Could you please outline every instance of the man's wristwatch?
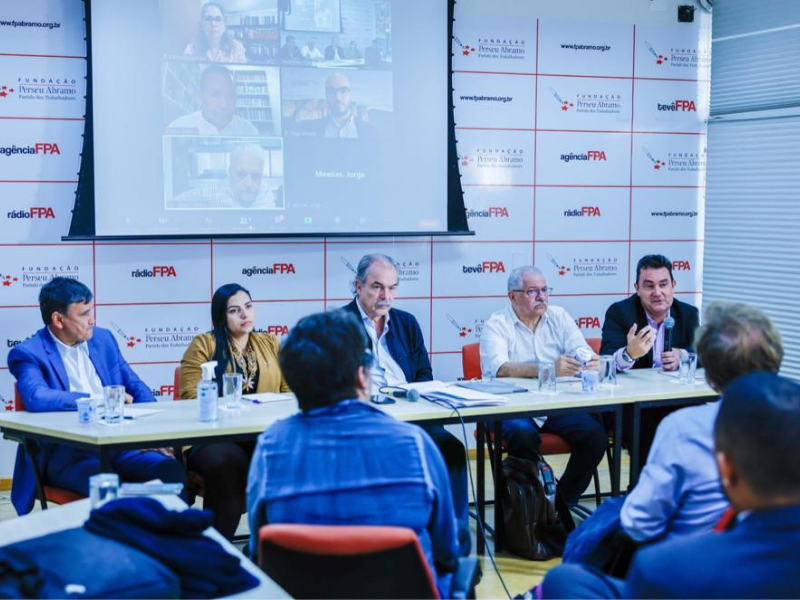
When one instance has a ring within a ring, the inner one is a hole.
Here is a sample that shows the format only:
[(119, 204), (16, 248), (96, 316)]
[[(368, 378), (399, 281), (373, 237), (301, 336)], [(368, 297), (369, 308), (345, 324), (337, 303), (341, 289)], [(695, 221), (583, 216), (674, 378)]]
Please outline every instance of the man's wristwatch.
[(622, 360), (627, 363), (631, 364), (635, 363), (635, 359), (632, 358), (629, 354), (626, 347), (625, 349), (624, 347), (622, 354)]

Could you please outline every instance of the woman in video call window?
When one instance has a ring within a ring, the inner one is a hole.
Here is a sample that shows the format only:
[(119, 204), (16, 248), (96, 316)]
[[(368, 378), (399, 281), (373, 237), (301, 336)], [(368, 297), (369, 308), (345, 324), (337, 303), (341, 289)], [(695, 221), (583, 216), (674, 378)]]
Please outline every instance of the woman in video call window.
[[(201, 377), (200, 364), (209, 361), (217, 361), (216, 379), (221, 396), (222, 373), (241, 373), (243, 381), (243, 393), (284, 392), (290, 391), (278, 366), (279, 341), (275, 335), (254, 331), (255, 311), (249, 291), (237, 284), (226, 284), (217, 289), (212, 298), (211, 311), (213, 331), (195, 336), (182, 358), (179, 389), (180, 399), (196, 399), (196, 386)], [(220, 442), (195, 445), (184, 451), (188, 470), (197, 473), (204, 479), (204, 508), (214, 512), (214, 526), (227, 538), (232, 540), (242, 515), (246, 510), (246, 487), (249, 465), (254, 446), (252, 442)]]
[(211, 62), (228, 63), (243, 63), (247, 62), (244, 46), (238, 40), (234, 39), (232, 34), (226, 30), (225, 17), (225, 11), (221, 4), (214, 2), (207, 2), (202, 9), (202, 13), (197, 35), (193, 41), (189, 43), (184, 51), (184, 55), (198, 56)]

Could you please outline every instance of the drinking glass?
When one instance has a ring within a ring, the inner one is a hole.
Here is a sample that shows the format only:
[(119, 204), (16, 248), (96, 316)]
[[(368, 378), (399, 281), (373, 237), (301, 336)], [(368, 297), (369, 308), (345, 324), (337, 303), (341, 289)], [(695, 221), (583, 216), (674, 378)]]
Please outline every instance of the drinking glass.
[(679, 378), (681, 383), (685, 385), (689, 385), (694, 384), (697, 362), (697, 355), (692, 352), (682, 353), (680, 364)]
[(613, 355), (603, 355), (599, 357), (599, 369), (598, 373), (599, 377), (599, 388), (610, 388), (616, 386), (617, 381), (616, 360)]
[(555, 363), (551, 361), (539, 361), (538, 366), (538, 389), (542, 392), (552, 394), (556, 394), (556, 372)]
[(104, 397), (104, 418), (107, 423), (111, 424), (122, 423), (124, 415), (125, 387), (121, 385), (111, 385), (103, 387)]
[(589, 395), (597, 392), (599, 376), (598, 371), (586, 369), (581, 372), (582, 391)]
[(88, 397), (77, 398), (76, 403), (79, 423), (86, 424), (92, 424), (95, 420), (95, 403), (93, 398)]
[(241, 404), (242, 388), (242, 383), (243, 379), (241, 374), (237, 373), (225, 373), (223, 376), (223, 400), (224, 408), (230, 410), (240, 408)]
[(100, 473), (89, 478), (91, 506), (94, 509), (111, 500), (117, 499), (119, 492), (119, 476), (114, 473)]

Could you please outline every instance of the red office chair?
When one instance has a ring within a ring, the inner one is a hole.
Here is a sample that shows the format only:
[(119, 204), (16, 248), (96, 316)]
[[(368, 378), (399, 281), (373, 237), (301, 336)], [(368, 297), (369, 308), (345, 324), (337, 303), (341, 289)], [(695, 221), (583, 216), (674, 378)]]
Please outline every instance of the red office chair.
[(600, 351), (602, 338), (586, 338), (587, 343), (595, 354), (599, 355)]
[[(417, 598), (435, 599), (439, 597), (436, 584), (414, 531), (402, 527), (380, 526), (341, 526), (279, 524), (263, 526), (259, 533), (259, 567), (294, 598)], [(477, 564), (477, 558), (462, 558), (453, 581), (452, 596), (473, 597)]]
[[(38, 447), (34, 447), (29, 440), (24, 443), (20, 442), (25, 452), (30, 456), (34, 469), (35, 478), (37, 482), (37, 487), (42, 491), (38, 494), (42, 510), (48, 509), (47, 503), (51, 502), (58, 505), (68, 504), (68, 503), (83, 499), (85, 497), (66, 489), (48, 485), (44, 485), (43, 474), (40, 473), (35, 457)], [(24, 412), (25, 408), (17, 387), (16, 383), (14, 384), (15, 404), (15, 412)]]
[[(198, 473), (187, 470), (187, 475), (186, 486), (189, 499), (193, 500), (193, 496), (198, 496), (203, 497), (205, 485), (203, 479)], [(177, 366), (174, 371), (173, 401), (183, 400), (180, 395), (180, 381), (181, 367)], [(179, 457), (186, 467), (182, 458), (183, 453), (181, 448), (177, 447), (174, 449), (176, 457)], [(193, 501), (188, 504), (191, 506), (194, 502)]]
[[(480, 379), (482, 375), (480, 364), (480, 358), (479, 343), (472, 343), (462, 346), (462, 362), (463, 376), (465, 380)], [(539, 453), (543, 455), (569, 454), (571, 450), (570, 444), (562, 437), (556, 434), (540, 432), (541, 443)], [(595, 498), (597, 506), (602, 502), (598, 472), (595, 468), (594, 476)], [(494, 469), (494, 462), (491, 458), (494, 450), (494, 433), (487, 430), (487, 443), (492, 469)], [(505, 440), (501, 440), (500, 448), (501, 452), (507, 451)], [(484, 442), (480, 440), (476, 429), (474, 436), (479, 444)]]

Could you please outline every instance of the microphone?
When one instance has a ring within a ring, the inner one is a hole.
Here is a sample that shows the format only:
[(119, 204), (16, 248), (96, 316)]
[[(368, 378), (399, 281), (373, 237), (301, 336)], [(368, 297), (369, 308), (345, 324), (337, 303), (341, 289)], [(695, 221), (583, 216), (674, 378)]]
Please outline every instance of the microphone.
[(379, 390), (380, 393), (395, 400), (400, 399), (415, 402), (420, 399), (420, 392), (416, 389), (405, 389), (397, 387), (386, 387)]
[(668, 352), (672, 350), (673, 344), (673, 331), (675, 324), (675, 319), (671, 317), (666, 317), (663, 322), (665, 331), (664, 332), (664, 344), (663, 351)]

